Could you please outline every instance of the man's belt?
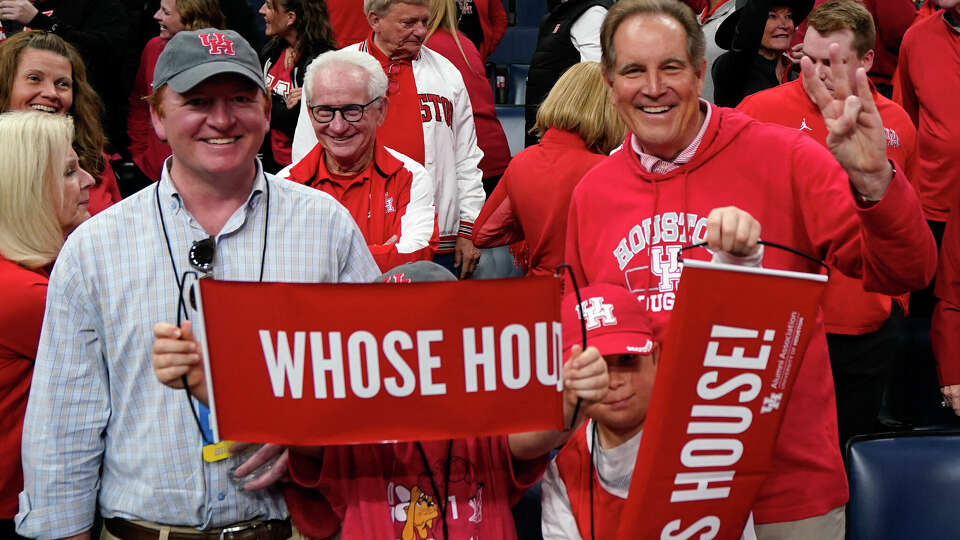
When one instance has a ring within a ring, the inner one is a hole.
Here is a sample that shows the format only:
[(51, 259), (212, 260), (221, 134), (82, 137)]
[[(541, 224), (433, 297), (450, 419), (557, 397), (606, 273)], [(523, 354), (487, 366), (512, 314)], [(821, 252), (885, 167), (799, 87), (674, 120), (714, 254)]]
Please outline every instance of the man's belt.
[[(200, 530), (193, 532), (170, 531), (168, 540), (287, 540), (292, 534), (290, 519), (282, 520), (255, 521), (235, 526), (230, 526), (219, 529)], [(160, 536), (160, 530), (141, 525), (121, 518), (109, 518), (105, 520), (105, 528), (113, 535), (123, 540), (157, 540)]]

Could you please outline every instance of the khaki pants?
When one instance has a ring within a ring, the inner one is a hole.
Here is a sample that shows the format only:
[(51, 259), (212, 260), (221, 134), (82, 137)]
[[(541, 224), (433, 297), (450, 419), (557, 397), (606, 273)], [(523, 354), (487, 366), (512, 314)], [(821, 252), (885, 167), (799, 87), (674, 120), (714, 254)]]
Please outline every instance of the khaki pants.
[(755, 524), (756, 535), (758, 540), (845, 540), (845, 506), (841, 506), (822, 515), (795, 521), (761, 524)]
[[(145, 521), (133, 520), (132, 522), (142, 526), (157, 530), (159, 534), (159, 540), (167, 540), (168, 536), (171, 532), (196, 534), (198, 529), (162, 525)], [(100, 540), (125, 540), (114, 535), (109, 532), (104, 525), (101, 531)], [(301, 534), (299, 530), (291, 523), (292, 534), (287, 540), (309, 540), (305, 536)]]

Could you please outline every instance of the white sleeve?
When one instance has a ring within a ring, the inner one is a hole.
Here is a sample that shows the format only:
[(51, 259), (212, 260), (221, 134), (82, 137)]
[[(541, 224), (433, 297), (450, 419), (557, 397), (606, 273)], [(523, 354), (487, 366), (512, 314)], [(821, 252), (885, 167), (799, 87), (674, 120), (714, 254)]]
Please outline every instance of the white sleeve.
[(604, 19), (607, 13), (607, 9), (600, 6), (595, 6), (590, 8), (579, 17), (573, 24), (570, 31), (571, 41), (580, 54), (581, 62), (590, 61), (600, 61), (601, 57), (600, 31)]
[(405, 168), (412, 173), (412, 180), (410, 190), (410, 198), (404, 213), (401, 217), (401, 235), (396, 244), (397, 253), (410, 253), (424, 248), (428, 246), (433, 235), (436, 218), (436, 210), (434, 202), (434, 184), (433, 179), (428, 171), (413, 159), (399, 152), (386, 147), (386, 150), (403, 162)]
[(455, 143), (456, 163), (459, 203), (459, 220), (458, 233), (472, 238), (472, 226), (478, 215), (486, 197), (482, 183), (482, 173), (478, 166), (484, 154), (478, 146), (471, 102), (461, 75), (450, 63), (452, 83), (454, 90), (454, 118), (453, 124)]
[(309, 117), (305, 96), (300, 101), (300, 107), (299, 114), (292, 145), (292, 163), (297, 163), (315, 147), (318, 141)]
[(541, 496), (542, 532), (544, 540), (582, 540), (575, 518), (572, 511), (564, 483), (560, 477), (555, 457), (550, 462), (541, 482)]

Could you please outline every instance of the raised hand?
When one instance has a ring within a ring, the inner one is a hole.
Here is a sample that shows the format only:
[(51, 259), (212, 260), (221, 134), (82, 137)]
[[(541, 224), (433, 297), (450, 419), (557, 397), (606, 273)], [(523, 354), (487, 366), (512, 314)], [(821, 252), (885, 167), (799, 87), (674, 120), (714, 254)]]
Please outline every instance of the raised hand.
[[(819, 107), (829, 133), (826, 139), (827, 145), (841, 166), (847, 173), (854, 188), (867, 200), (880, 200), (892, 179), (892, 168), (886, 154), (886, 137), (881, 118), (873, 98), (865, 70), (861, 68), (856, 70), (855, 80), (850, 81), (845, 69), (830, 70), (830, 75), (834, 88), (832, 95), (818, 75), (810, 58), (804, 57), (801, 61), (803, 85), (809, 97)], [(831, 66), (841, 65), (840, 46), (832, 42), (829, 52)], [(820, 69), (831, 69), (823, 65)]]

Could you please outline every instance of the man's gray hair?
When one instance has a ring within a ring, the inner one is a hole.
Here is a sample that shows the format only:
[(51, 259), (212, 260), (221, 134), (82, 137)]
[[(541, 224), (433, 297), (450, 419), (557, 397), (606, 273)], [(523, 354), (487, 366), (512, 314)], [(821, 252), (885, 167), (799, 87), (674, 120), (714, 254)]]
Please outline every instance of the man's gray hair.
[(383, 17), (389, 9), (389, 8), (398, 3), (405, 3), (417, 5), (430, 5), (430, 0), (363, 0), (363, 10), (365, 16), (371, 12), (373, 12), (380, 17)]
[(385, 96), (388, 88), (388, 80), (379, 62), (369, 54), (354, 50), (343, 50), (330, 51), (317, 56), (310, 64), (305, 72), (303, 90), (307, 105), (314, 105), (311, 101), (312, 87), (315, 76), (318, 72), (340, 66), (352, 66), (360, 68), (367, 73), (368, 101), (376, 98)]

